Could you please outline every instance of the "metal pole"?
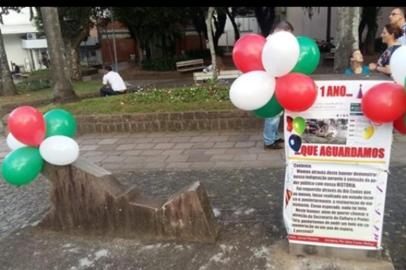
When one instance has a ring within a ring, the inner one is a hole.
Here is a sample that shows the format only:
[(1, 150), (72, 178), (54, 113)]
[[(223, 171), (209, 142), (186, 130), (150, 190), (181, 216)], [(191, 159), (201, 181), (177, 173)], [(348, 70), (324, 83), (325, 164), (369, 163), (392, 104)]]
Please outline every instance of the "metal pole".
[(117, 54), (116, 47), (115, 31), (114, 26), (114, 21), (113, 10), (112, 13), (112, 31), (113, 43), (113, 47), (114, 59), (115, 71), (118, 72)]

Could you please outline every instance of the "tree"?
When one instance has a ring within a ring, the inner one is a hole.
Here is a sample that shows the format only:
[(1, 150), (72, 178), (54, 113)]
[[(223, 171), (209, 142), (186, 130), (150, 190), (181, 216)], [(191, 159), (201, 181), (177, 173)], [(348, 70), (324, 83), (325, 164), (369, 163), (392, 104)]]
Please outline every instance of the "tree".
[[(59, 22), (61, 27), (62, 37), (65, 45), (67, 66), (69, 67), (69, 75), (72, 80), (81, 80), (80, 53), (80, 45), (89, 35), (90, 28), (94, 26), (94, 22), (93, 18), (99, 15), (98, 11), (101, 8), (89, 7), (58, 7)], [(41, 32), (43, 29), (41, 13), (39, 11), (36, 19), (37, 27)]]
[(261, 31), (261, 34), (265, 37), (269, 35), (272, 29), (273, 23), (274, 25), (275, 15), (275, 7), (255, 7), (254, 9), (256, 18)]
[[(17, 90), (14, 83), (10, 70), (4, 44), (3, 36), (0, 28), (0, 71), (1, 75), (0, 80), (0, 95), (3, 96), (8, 96), (15, 95), (17, 94)], [(22, 9), (18, 7), (0, 7), (0, 23), (3, 23), (2, 19), (2, 15), (8, 14), (10, 10), (13, 10), (18, 12)]]
[(175, 53), (175, 42), (182, 32), (183, 27), (181, 26), (186, 24), (188, 18), (187, 13), (187, 9), (183, 8), (169, 7), (115, 7), (113, 10), (115, 18), (127, 26), (132, 37), (136, 41), (138, 53), (138, 63), (141, 64), (143, 56), (143, 50), (145, 50), (147, 58), (174, 55)]
[(349, 66), (349, 61), (352, 51), (359, 48), (358, 30), (360, 18), (360, 7), (338, 7), (337, 22), (337, 31), (336, 50), (334, 60), (334, 72), (342, 72), (345, 68)]
[(236, 41), (240, 38), (240, 34), (238, 26), (235, 21), (236, 13), (237, 13), (237, 9), (236, 7), (232, 7), (229, 9), (230, 8), (225, 8), (226, 13), (230, 20), (232, 24), (234, 32), (234, 41)]
[(52, 79), (54, 102), (66, 102), (79, 99), (73, 89), (69, 76), (69, 72), (64, 52), (64, 46), (62, 37), (57, 8), (53, 7), (41, 7), (40, 9), (44, 24), (45, 33), (47, 37), (49, 53), (50, 53)]
[[(363, 6), (362, 11), (361, 19), (359, 27), (359, 34), (360, 48), (361, 48), (363, 52), (370, 55), (375, 53), (375, 36), (378, 28), (377, 19), (378, 13), (380, 9), (380, 7), (364, 7)], [(367, 31), (366, 35), (365, 40), (361, 40), (364, 32), (366, 26), (367, 27)]]
[(209, 7), (207, 14), (206, 20), (206, 24), (208, 33), (209, 46), (211, 55), (212, 69), (212, 80), (215, 81), (216, 81), (218, 76), (218, 72), (216, 62), (216, 54), (213, 37), (212, 32), (212, 20), (215, 9), (214, 7)]

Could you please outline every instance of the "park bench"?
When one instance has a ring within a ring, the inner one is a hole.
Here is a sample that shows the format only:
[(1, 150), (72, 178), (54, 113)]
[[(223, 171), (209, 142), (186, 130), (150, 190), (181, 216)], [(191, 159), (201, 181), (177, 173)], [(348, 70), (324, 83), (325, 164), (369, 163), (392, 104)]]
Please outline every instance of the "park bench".
[(205, 67), (203, 59), (192, 59), (194, 60), (180, 61), (176, 63), (176, 68), (178, 72), (183, 72), (187, 71), (196, 70), (200, 69), (201, 70)]
[[(235, 79), (242, 74), (242, 72), (238, 70), (221, 70), (218, 75), (218, 80), (224, 80)], [(207, 81), (207, 80), (212, 78), (212, 72), (206, 72), (208, 73), (202, 72), (194, 72), (193, 75), (194, 81), (195, 83)]]

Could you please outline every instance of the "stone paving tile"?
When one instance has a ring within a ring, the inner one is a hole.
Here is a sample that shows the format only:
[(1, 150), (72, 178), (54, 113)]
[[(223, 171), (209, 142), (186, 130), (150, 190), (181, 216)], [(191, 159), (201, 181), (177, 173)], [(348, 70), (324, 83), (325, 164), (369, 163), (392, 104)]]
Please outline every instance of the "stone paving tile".
[(134, 148), (135, 149), (151, 149), (157, 144), (153, 143), (139, 143), (141, 144), (136, 144)]
[(235, 146), (235, 148), (243, 148), (254, 147), (256, 144), (256, 142), (252, 141), (247, 141), (245, 142), (237, 142)]
[(172, 148), (175, 149), (188, 149), (192, 148), (193, 144), (194, 143), (178, 143)]
[(252, 135), (249, 137), (249, 141), (263, 141), (263, 135), (261, 134), (255, 134), (257, 135)]
[(187, 162), (206, 162), (210, 160), (211, 156), (202, 154), (193, 154), (189, 155), (189, 156), (187, 160)]
[(218, 142), (212, 147), (215, 148), (232, 148), (235, 144), (235, 142)]
[(190, 142), (208, 142), (208, 141), (210, 137), (211, 136), (203, 136), (199, 135), (199, 136), (192, 137), (190, 140)]
[(218, 154), (220, 155), (215, 155), (211, 156), (210, 160), (217, 161), (230, 161), (234, 159), (235, 157), (235, 155), (227, 154), (221, 154), (223, 155)]
[(189, 157), (189, 155), (169, 155), (167, 160), (165, 161), (170, 162), (185, 162)]
[(103, 156), (98, 155), (96, 156), (90, 156), (86, 157), (86, 159), (92, 162), (98, 163), (102, 161), (107, 157), (103, 155)]
[(211, 155), (224, 154), (227, 149), (208, 149), (210, 150), (206, 150), (204, 153), (204, 154)]
[(209, 149), (213, 147), (214, 143), (215, 142), (204, 142), (200, 143), (194, 143), (192, 147), (192, 149)]
[(121, 144), (115, 149), (120, 150), (130, 150), (134, 148), (136, 146), (133, 144)]
[(81, 155), (85, 157), (96, 156), (100, 156), (105, 155), (105, 152), (103, 151), (90, 151), (88, 152), (87, 152)]
[(99, 144), (97, 143), (101, 140), (99, 139), (85, 139), (81, 141), (81, 144), (86, 145), (92, 145)]
[(161, 155), (159, 156), (149, 156), (145, 158), (146, 162), (155, 162), (164, 161), (169, 157), (165, 155)]
[(126, 159), (126, 157), (124, 156), (108, 156), (107, 158), (103, 160), (103, 164), (105, 162), (109, 163), (113, 163), (114, 162), (119, 163)]
[(139, 162), (145, 163), (145, 157), (135, 157), (129, 156), (131, 157), (127, 157), (121, 162), (124, 164), (136, 164), (141, 163)]
[(114, 138), (110, 139), (103, 139), (98, 142), (99, 145), (108, 145), (116, 143), (118, 140), (118, 138)]
[(177, 143), (189, 142), (190, 141), (192, 137), (190, 136), (184, 136), (182, 137), (174, 137), (170, 138), (170, 142)]
[(96, 145), (83, 145), (85, 146), (79, 145), (79, 147), (81, 151), (96, 150), (98, 146)]
[(143, 150), (130, 150), (128, 151), (123, 151), (121, 155), (124, 156), (137, 156), (141, 154)]
[(184, 149), (168, 149), (170, 150), (165, 150), (161, 153), (164, 155), (170, 155), (168, 156), (174, 155), (178, 155), (182, 153), (183, 153)]
[(117, 146), (118, 145), (112, 144), (104, 144), (102, 145), (98, 145), (98, 148), (97, 146), (96, 150), (101, 151), (105, 151), (116, 150)]
[(257, 160), (258, 155), (256, 154), (241, 154), (243, 155), (238, 155), (234, 156), (234, 160), (245, 161), (253, 161)]
[(281, 158), (280, 154), (279, 153), (273, 154), (263, 153), (265, 154), (258, 154), (258, 156), (257, 160), (280, 160)]
[(128, 138), (120, 140), (121, 143), (133, 143), (135, 144), (148, 143), (152, 142), (153, 138), (137, 138), (132, 137)]
[(225, 154), (240, 155), (244, 154), (248, 154), (248, 148), (230, 148), (232, 149), (227, 149), (225, 150)]
[(250, 135), (246, 135), (240, 134), (242, 135), (233, 135), (229, 136), (229, 137), (228, 141), (233, 142), (245, 142), (249, 141)]
[(152, 148), (154, 149), (156, 149), (165, 150), (170, 149), (176, 144), (172, 143), (159, 143), (155, 145), (156, 146)]
[(157, 143), (169, 143), (171, 139), (172, 138), (166, 137), (160, 137), (158, 138), (154, 138), (153, 137), (152, 142)]
[(148, 156), (157, 155), (161, 155), (163, 151), (162, 150), (158, 150), (154, 149), (152, 150), (144, 150), (140, 155)]
[(209, 138), (208, 142), (224, 142), (228, 141), (229, 137), (230, 136), (213, 136)]

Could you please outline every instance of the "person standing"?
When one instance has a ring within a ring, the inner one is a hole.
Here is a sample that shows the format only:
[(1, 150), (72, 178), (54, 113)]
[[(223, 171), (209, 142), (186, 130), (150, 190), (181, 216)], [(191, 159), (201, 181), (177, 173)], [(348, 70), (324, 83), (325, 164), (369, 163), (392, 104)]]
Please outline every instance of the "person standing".
[[(279, 131), (279, 125), (282, 112), (274, 117), (266, 118), (265, 117), (263, 134), (264, 146), (264, 150), (282, 149), (284, 141), (280, 136)], [(287, 31), (292, 33), (294, 30), (292, 25), (287, 21), (280, 21), (273, 29), (272, 33), (280, 31)]]
[(401, 46), (398, 39), (402, 34), (402, 30), (397, 26), (390, 24), (385, 25), (381, 34), (382, 42), (386, 44), (387, 48), (378, 59), (377, 63), (369, 63), (369, 70), (376, 71), (389, 75), (391, 74), (389, 63), (390, 65), (390, 59), (394, 51)]
[(121, 94), (125, 93), (127, 89), (126, 85), (122, 78), (117, 72), (113, 71), (111, 66), (107, 65), (105, 65), (102, 71), (104, 75), (103, 78), (103, 86), (100, 90), (100, 95), (103, 96), (107, 96)]
[(405, 9), (400, 7), (395, 7), (391, 12), (389, 16), (389, 21), (391, 25), (399, 27), (401, 29), (403, 33), (402, 34), (397, 40), (400, 44), (401, 45), (406, 45), (406, 26), (405, 13)]

